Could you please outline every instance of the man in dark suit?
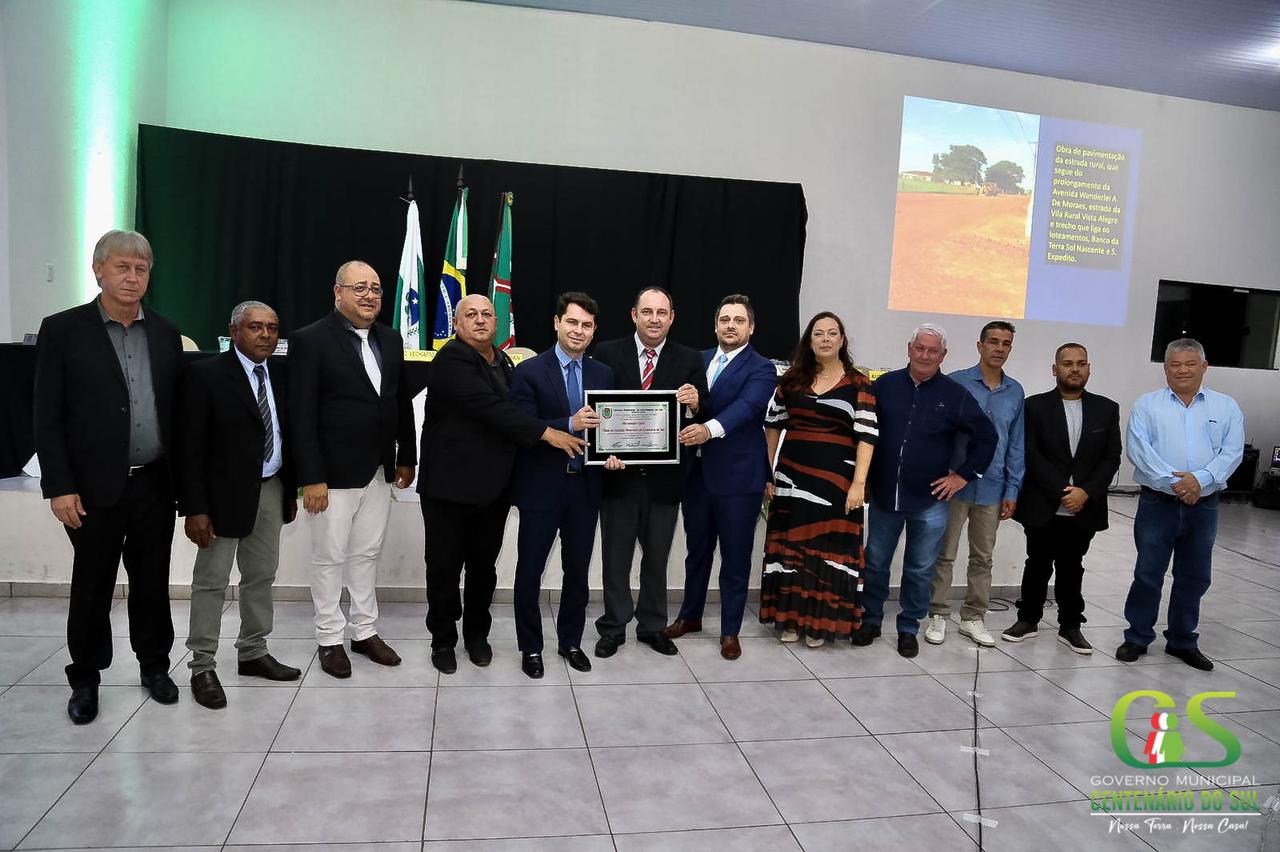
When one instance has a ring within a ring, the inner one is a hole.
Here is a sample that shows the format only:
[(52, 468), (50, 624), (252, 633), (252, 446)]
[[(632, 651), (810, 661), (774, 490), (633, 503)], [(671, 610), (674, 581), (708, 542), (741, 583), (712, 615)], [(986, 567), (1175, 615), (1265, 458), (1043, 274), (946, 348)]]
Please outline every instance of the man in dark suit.
[(1118, 403), (1085, 390), (1090, 374), (1087, 350), (1079, 343), (1065, 343), (1057, 349), (1052, 371), (1057, 383), (1055, 389), (1025, 399), (1026, 475), (1014, 518), (1025, 527), (1027, 552), (1016, 622), (1002, 633), (1002, 639), (1015, 643), (1037, 635), (1050, 577), (1054, 575), (1059, 627), (1058, 640), (1078, 655), (1092, 654), (1092, 647), (1079, 630), (1083, 621), (1082, 560), (1095, 533), (1108, 527), (1107, 491), (1122, 459)]
[[(456, 671), (457, 620), (462, 619), (464, 645), (473, 664), (486, 667), (493, 658), (487, 638), (491, 624), (490, 608), (496, 581), (496, 565), (511, 504), (509, 482), (517, 447), (533, 447), (541, 440), (572, 457), (585, 442), (518, 409), (508, 398), (514, 367), (507, 354), (493, 346), (497, 326), (493, 305), (486, 296), (475, 294), (460, 300), (455, 311), (455, 337), (434, 355), (428, 375), (418, 483), (424, 525), (427, 601), (426, 625), (432, 637), (432, 665), (448, 675)], [(465, 595), (459, 594), (459, 581), (466, 567)]]
[[(312, 515), (312, 593), (321, 670), (337, 678), (349, 677), (352, 669), (342, 642), (349, 626), (352, 650), (381, 665), (397, 666), (401, 659), (377, 634), (376, 570), (389, 515), (391, 498), (388, 482), (404, 489), (413, 479), (416, 460), (416, 433), (408, 389), (403, 374), (403, 345), (400, 333), (377, 321), (383, 289), (377, 273), (365, 262), (354, 260), (340, 266), (333, 289), (335, 310), (324, 318), (294, 333), (289, 344), (290, 382), (288, 402), (293, 459), (305, 509)], [(350, 621), (338, 606), (345, 580), (350, 599)]]
[[(544, 676), (543, 639), (539, 598), (541, 580), (557, 532), (560, 536), (563, 577), (557, 624), (558, 652), (577, 671), (590, 671), (591, 661), (580, 648), (588, 596), (588, 573), (602, 493), (602, 476), (599, 467), (587, 467), (576, 451), (567, 462), (562, 451), (553, 446), (520, 449), (512, 481), (512, 499), (520, 511), (514, 602), (517, 635), (524, 673), (534, 679)], [(597, 303), (585, 293), (569, 292), (559, 296), (554, 324), (558, 342), (553, 348), (520, 364), (514, 371), (510, 398), (517, 408), (540, 421), (546, 428), (562, 429), (578, 436), (599, 424), (597, 414), (583, 402), (585, 390), (612, 389), (613, 377), (609, 367), (584, 356), (596, 329)], [(609, 469), (620, 469), (620, 463), (610, 458)]]
[(193, 569), (190, 627), (187, 642), (193, 699), (207, 709), (226, 707), (226, 695), (217, 677), (215, 660), (225, 595), (233, 562), (240, 566), (239, 603), (238, 674), (288, 682), (300, 678), (300, 669), (281, 664), (266, 649), (273, 622), (272, 587), (278, 566), (280, 529), (297, 515), (296, 491), (285, 436), (285, 371), (267, 364), (278, 343), (279, 327), (276, 312), (261, 302), (249, 301), (235, 307), (228, 327), (232, 346), (227, 353), (191, 364), (183, 379), (181, 427), (178, 434), (179, 512), (185, 516), (184, 533), (199, 548)]
[[(627, 624), (635, 617), (637, 639), (663, 655), (678, 654), (676, 646), (664, 633), (667, 622), (667, 565), (690, 454), (685, 454), (682, 465), (639, 465), (605, 475), (600, 521), (602, 544), (604, 613), (595, 623), (600, 636), (595, 648), (596, 657), (611, 657), (625, 641)], [(697, 413), (700, 399), (706, 396), (706, 375), (700, 352), (667, 339), (675, 314), (672, 296), (662, 287), (650, 286), (641, 290), (631, 311), (636, 334), (599, 344), (594, 357), (613, 371), (615, 388), (637, 390), (676, 390), (682, 413)], [(638, 542), (641, 552), (639, 603), (631, 596), (631, 569)]]
[(74, 724), (87, 724), (97, 717), (100, 673), (113, 659), (109, 609), (122, 556), (129, 583), (128, 608), (131, 644), (139, 662), (142, 684), (156, 701), (170, 705), (178, 700), (178, 690), (167, 673), (174, 635), (167, 591), (174, 524), (174, 501), (168, 452), (172, 445), (173, 403), (180, 366), (181, 343), (178, 330), (168, 319), (141, 306), (153, 263), (152, 248), (144, 236), (132, 231), (109, 231), (96, 244), (91, 265), (102, 293), (90, 303), (46, 317), (39, 331), (35, 385), (35, 436), (42, 476), (41, 487), (55, 517), (65, 526), (74, 551), (67, 631), (71, 662), (65, 669), (72, 692), (67, 711)]
[(701, 353), (709, 394), (699, 413), (706, 420), (683, 428), (679, 439), (685, 447), (698, 448), (689, 470), (683, 503), (687, 551), (684, 595), (678, 618), (665, 630), (669, 639), (700, 631), (714, 553), (718, 540), (721, 556), (719, 579), (721, 602), (720, 654), (731, 661), (742, 655), (738, 635), (745, 609), (756, 523), (760, 513), (765, 485), (771, 477), (763, 425), (769, 401), (776, 390), (777, 376), (775, 366), (748, 343), (754, 330), (754, 310), (747, 296), (733, 295), (724, 298), (716, 311), (715, 330), (719, 346)]

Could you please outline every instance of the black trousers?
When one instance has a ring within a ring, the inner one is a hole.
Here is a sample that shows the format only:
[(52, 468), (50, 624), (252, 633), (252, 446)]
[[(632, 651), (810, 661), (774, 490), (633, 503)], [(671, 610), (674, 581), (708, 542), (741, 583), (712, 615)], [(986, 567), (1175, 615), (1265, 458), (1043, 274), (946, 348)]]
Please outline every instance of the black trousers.
[(588, 601), (588, 576), (599, 509), (589, 505), (584, 474), (566, 476), (559, 487), (560, 496), (549, 498), (550, 507), (547, 511), (521, 510), (518, 534), (518, 554), (514, 591), (514, 611), (519, 651), (526, 653), (542, 653), (543, 637), (540, 603), (541, 582), (557, 533), (560, 539), (562, 576), (561, 593), (556, 620), (558, 648), (567, 649), (580, 647)]
[(111, 665), (113, 653), (110, 614), (114, 589), (122, 557), (128, 580), (127, 608), (131, 646), (144, 676), (168, 672), (174, 636), (169, 600), (170, 556), (175, 524), (175, 505), (166, 465), (161, 461), (142, 469), (128, 479), (123, 497), (114, 506), (86, 506), (80, 529), (65, 528), (74, 550), (67, 632), (71, 663), (64, 669), (72, 689), (100, 684), (100, 672)]
[(1026, 528), (1027, 555), (1021, 588), (1021, 597), (1017, 604), (1019, 620), (1035, 624), (1043, 617), (1049, 579), (1053, 575), (1059, 627), (1063, 629), (1079, 628), (1086, 620), (1083, 615), (1084, 603), (1081, 591), (1083, 572), (1082, 560), (1095, 533), (1073, 516), (1056, 516), (1044, 527)]
[[(505, 524), (510, 508), (509, 498), (505, 494), (496, 501), (484, 506), (473, 506), (450, 501), (424, 498), (421, 502), (424, 527), (427, 603), (426, 626), (431, 635), (433, 648), (454, 648), (458, 639), (457, 621), (461, 618), (464, 643), (487, 638), (491, 627), (490, 609), (496, 584), (496, 562), (502, 547)], [(460, 593), (459, 584), (465, 568), (465, 590)]]
[[(621, 496), (604, 498), (600, 518), (602, 547), (604, 614), (594, 622), (599, 635), (623, 637), (632, 618), (636, 619), (638, 636), (661, 632), (667, 624), (667, 566), (678, 515), (678, 504), (657, 503), (650, 498), (645, 476), (636, 476), (633, 487)], [(632, 598), (631, 573), (637, 542), (641, 551), (639, 601)]]

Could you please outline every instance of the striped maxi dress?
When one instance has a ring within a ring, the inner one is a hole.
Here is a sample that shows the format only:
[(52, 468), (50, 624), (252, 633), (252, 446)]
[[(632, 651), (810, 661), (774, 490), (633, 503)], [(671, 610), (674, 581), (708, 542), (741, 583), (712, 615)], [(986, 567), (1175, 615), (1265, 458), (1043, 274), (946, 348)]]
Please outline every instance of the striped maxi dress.
[(856, 370), (823, 394), (776, 392), (766, 419), (766, 428), (786, 430), (774, 475), (775, 495), (769, 509), (762, 579), (760, 620), (816, 639), (846, 637), (861, 624), (861, 611), (857, 598), (863, 587), (863, 508), (845, 513), (845, 499), (853, 480), (857, 442), (875, 443), (878, 433), (871, 381)]

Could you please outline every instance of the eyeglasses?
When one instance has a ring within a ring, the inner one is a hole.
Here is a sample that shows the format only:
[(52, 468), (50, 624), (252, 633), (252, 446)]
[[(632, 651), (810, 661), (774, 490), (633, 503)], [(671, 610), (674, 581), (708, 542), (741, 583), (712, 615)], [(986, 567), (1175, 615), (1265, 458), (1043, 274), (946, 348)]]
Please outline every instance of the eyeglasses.
[(339, 287), (352, 290), (355, 295), (360, 296), (371, 295), (375, 297), (381, 297), (383, 290), (380, 284), (368, 285), (362, 281), (353, 285), (345, 284), (338, 284)]

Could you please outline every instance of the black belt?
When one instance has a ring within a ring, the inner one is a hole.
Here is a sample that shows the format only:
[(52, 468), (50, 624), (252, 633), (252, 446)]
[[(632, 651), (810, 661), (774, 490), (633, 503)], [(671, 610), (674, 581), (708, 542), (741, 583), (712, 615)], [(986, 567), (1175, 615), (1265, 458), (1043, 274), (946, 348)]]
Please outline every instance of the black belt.
[[(1145, 486), (1141, 486), (1141, 494), (1148, 495), (1169, 502), (1174, 502), (1179, 504), (1183, 503), (1182, 499), (1174, 495), (1156, 490)], [(1207, 495), (1202, 495), (1199, 502), (1217, 498), (1219, 492), (1215, 492)]]
[(128, 470), (127, 476), (132, 477), (160, 469), (164, 464), (164, 459), (161, 458), (142, 465), (131, 465)]
[(264, 484), (273, 479), (277, 476), (273, 474), (274, 475), (262, 477), (260, 482)]

